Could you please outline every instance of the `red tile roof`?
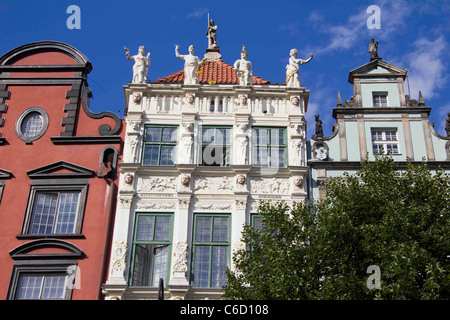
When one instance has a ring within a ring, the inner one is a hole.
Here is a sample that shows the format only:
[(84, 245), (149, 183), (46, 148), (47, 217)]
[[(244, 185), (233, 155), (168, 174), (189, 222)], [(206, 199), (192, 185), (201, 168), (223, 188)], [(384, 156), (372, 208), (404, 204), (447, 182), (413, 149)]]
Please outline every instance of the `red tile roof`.
[[(222, 61), (205, 61), (200, 68), (201, 72), (202, 72), (199, 76), (199, 83), (209, 83), (210, 80), (214, 80), (218, 84), (239, 84), (239, 81), (237, 75), (232, 66)], [(173, 74), (156, 80), (161, 83), (183, 83), (184, 79), (184, 70), (181, 70)], [(254, 84), (270, 84), (270, 82), (259, 77), (253, 75)]]

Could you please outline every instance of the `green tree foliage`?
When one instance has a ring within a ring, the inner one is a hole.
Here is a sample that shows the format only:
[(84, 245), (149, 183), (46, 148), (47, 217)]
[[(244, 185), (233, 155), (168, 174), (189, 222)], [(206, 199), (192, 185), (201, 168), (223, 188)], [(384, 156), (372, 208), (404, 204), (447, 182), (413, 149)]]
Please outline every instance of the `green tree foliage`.
[[(245, 225), (242, 240), (247, 245), (246, 249), (237, 251), (233, 258), (236, 268), (233, 272), (227, 270), (227, 283), (223, 290), (225, 299), (334, 299), (450, 299), (449, 255), (450, 251), (450, 180), (443, 170), (430, 171), (425, 164), (418, 165), (408, 164), (406, 169), (398, 170), (392, 159), (383, 155), (372, 162), (365, 162), (356, 174), (327, 180), (326, 200), (307, 204), (295, 204), (292, 208), (283, 202), (275, 204), (262, 202), (259, 209), (264, 227), (264, 231)], [(367, 268), (373, 264), (380, 268), (380, 289), (368, 289), (367, 282), (372, 273), (367, 273)]]

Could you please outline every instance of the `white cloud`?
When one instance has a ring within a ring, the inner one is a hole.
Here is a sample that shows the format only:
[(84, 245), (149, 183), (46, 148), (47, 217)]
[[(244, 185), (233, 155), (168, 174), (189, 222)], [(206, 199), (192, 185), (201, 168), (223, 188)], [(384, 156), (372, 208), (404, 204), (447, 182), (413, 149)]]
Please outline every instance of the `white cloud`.
[(434, 116), (434, 118), (438, 119), (435, 124), (435, 131), (439, 134), (446, 136), (445, 126), (447, 115), (450, 111), (450, 103), (439, 107), (433, 107), (433, 112), (437, 112), (437, 115)]
[(446, 86), (447, 72), (444, 56), (446, 53), (447, 43), (442, 35), (433, 41), (425, 38), (420, 38), (413, 43), (413, 47), (407, 55), (405, 59), (408, 70), (409, 77), (409, 85), (412, 99), (417, 99), (419, 90), (420, 92), (421, 90), (425, 100), (435, 98), (438, 94), (439, 90)]
[[(344, 24), (331, 25), (324, 23), (325, 19), (313, 11), (310, 15), (308, 20), (315, 28), (319, 28), (319, 32), (329, 34), (329, 40), (326, 45), (315, 49), (316, 53), (326, 53), (338, 50), (347, 50), (353, 48), (355, 44), (361, 41), (367, 41), (368, 35), (373, 30), (368, 30), (367, 25), (367, 19), (372, 15), (366, 12), (367, 7), (359, 7), (357, 13), (349, 17)], [(406, 30), (408, 18), (414, 9), (414, 5), (403, 0), (391, 1), (386, 0), (379, 3), (380, 11), (381, 29), (376, 30), (377, 39), (387, 39), (394, 34), (403, 28)], [(321, 23), (316, 22), (321, 21)]]
[(202, 8), (194, 8), (194, 10), (186, 16), (189, 18), (202, 18), (207, 12), (208, 14), (208, 8), (204, 7), (200, 7)]
[(278, 31), (286, 32), (291, 36), (295, 36), (300, 34), (300, 30), (298, 24), (299, 23), (288, 23), (290, 24), (285, 24), (281, 25)]

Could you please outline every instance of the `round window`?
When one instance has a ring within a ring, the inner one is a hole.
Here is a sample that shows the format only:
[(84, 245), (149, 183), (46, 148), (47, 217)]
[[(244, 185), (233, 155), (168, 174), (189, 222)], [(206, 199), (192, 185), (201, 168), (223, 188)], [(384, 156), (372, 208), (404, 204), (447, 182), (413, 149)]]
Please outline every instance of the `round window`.
[(47, 113), (42, 109), (37, 107), (33, 107), (24, 111), (19, 117), (16, 123), (16, 132), (19, 138), (27, 143), (30, 143), (40, 138), (45, 132), (48, 126), (48, 117)]

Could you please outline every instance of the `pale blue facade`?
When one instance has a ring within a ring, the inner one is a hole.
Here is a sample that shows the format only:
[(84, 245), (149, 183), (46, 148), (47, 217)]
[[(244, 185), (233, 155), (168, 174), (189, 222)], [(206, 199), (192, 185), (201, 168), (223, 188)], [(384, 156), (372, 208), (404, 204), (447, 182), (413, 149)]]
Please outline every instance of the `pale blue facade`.
[(407, 71), (398, 67), (385, 62), (379, 58), (349, 72), (349, 81), (353, 86), (354, 95), (343, 104), (339, 95), (336, 108), (331, 111), (336, 122), (333, 126), (333, 133), (327, 137), (313, 136), (309, 143), (310, 149), (308, 165), (310, 166), (310, 198), (317, 200), (324, 197), (324, 186), (328, 178), (343, 176), (344, 172), (355, 174), (364, 160), (374, 161), (376, 154), (389, 153), (395, 161), (399, 163), (400, 168), (404, 167), (408, 160), (416, 163), (426, 161), (431, 169), (441, 167), (450, 173), (450, 136), (441, 135), (434, 130), (434, 126), (429, 120), (431, 108), (426, 106), (422, 94), (418, 92), (418, 100), (411, 99), (405, 92), (404, 85), (407, 75)]

